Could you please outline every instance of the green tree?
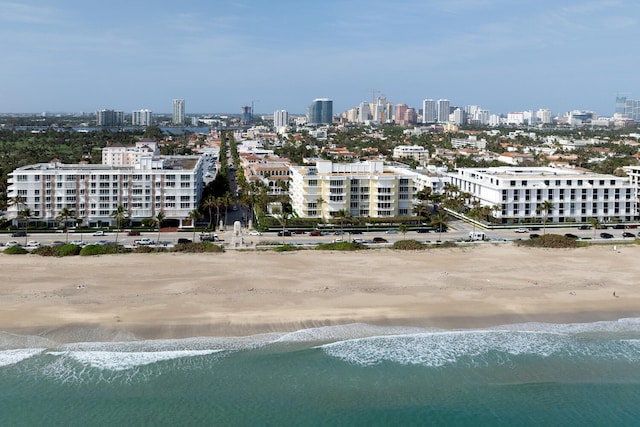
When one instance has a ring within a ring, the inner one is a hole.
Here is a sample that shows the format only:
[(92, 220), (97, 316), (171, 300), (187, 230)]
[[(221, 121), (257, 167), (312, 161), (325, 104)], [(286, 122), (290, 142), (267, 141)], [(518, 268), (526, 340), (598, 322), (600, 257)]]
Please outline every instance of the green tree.
[(188, 218), (191, 220), (193, 228), (193, 240), (195, 243), (195, 236), (197, 221), (203, 217), (201, 212), (197, 209), (194, 209), (189, 212)]
[(158, 229), (158, 235), (157, 242), (159, 245), (160, 239), (160, 231), (162, 224), (166, 217), (166, 216), (163, 211), (159, 211), (156, 215), (155, 221), (157, 225)]
[(116, 237), (115, 242), (117, 246), (119, 234), (123, 222), (127, 217), (127, 212), (124, 207), (123, 205), (118, 205), (116, 209), (111, 213), (111, 217), (115, 219), (116, 221)]
[(538, 205), (536, 209), (536, 213), (541, 213), (543, 216), (543, 235), (546, 235), (546, 224), (548, 217), (549, 214), (553, 208), (553, 204), (551, 201), (547, 200)]
[(406, 240), (406, 234), (408, 230), (408, 226), (404, 223), (399, 225), (398, 229), (403, 236), (403, 240)]
[(437, 229), (439, 233), (439, 240), (441, 240), (441, 236), (443, 231), (446, 229), (448, 220), (446, 212), (440, 211), (436, 214), (431, 216), (431, 226)]
[[(217, 199), (213, 195), (209, 195), (203, 200), (202, 205), (203, 208), (207, 209), (208, 213), (209, 222), (208, 223), (208, 228), (211, 229), (213, 220), (213, 209), (215, 208), (219, 217), (219, 204)], [(213, 228), (215, 231), (215, 224)]]
[(33, 216), (31, 210), (27, 207), (25, 208), (19, 212), (19, 218), (23, 219), (25, 222), (25, 245), (26, 245), (28, 238), (27, 240), (29, 222), (32, 216)]
[(594, 217), (590, 218), (589, 217), (588, 221), (592, 227), (594, 231), (594, 234), (593, 239), (595, 239), (597, 230), (601, 225), (601, 224), (598, 218)]
[(76, 213), (72, 210), (65, 206), (59, 212), (56, 218), (58, 222), (58, 223), (62, 225), (66, 235), (66, 242), (68, 242), (68, 220), (72, 218), (75, 218)]

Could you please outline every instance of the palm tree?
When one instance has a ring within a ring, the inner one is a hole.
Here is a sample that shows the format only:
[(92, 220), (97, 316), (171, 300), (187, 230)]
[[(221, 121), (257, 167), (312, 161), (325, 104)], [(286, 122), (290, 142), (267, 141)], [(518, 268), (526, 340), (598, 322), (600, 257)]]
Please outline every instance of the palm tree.
[(349, 214), (345, 209), (341, 209), (333, 213), (333, 215), (336, 219), (340, 225), (340, 229), (342, 235), (343, 232), (343, 225), (349, 216)]
[(115, 241), (116, 245), (117, 245), (119, 233), (120, 230), (123, 222), (126, 218), (127, 217), (127, 213), (123, 205), (118, 205), (116, 210), (114, 210), (110, 216), (116, 220), (116, 237)]
[(189, 212), (188, 218), (192, 221), (193, 231), (193, 239), (192, 239), (195, 243), (195, 238), (196, 224), (198, 220), (202, 218), (202, 214), (198, 209), (194, 209)]
[(432, 216), (431, 219), (431, 225), (436, 228), (439, 232), (439, 239), (437, 240), (441, 240), (441, 235), (443, 230), (446, 228), (447, 224), (447, 218), (446, 213), (442, 212), (444, 211), (439, 211), (437, 214)]
[(209, 217), (208, 228), (212, 228), (212, 222), (213, 216), (212, 209), (214, 208), (219, 209), (219, 206), (217, 200), (213, 195), (209, 195), (204, 199), (202, 203), (202, 207), (208, 210)]
[(157, 223), (158, 229), (158, 236), (157, 243), (159, 244), (160, 235), (160, 231), (162, 223), (166, 217), (166, 216), (163, 211), (159, 211), (156, 216), (155, 221)]
[(326, 201), (322, 196), (318, 196), (316, 200), (316, 208), (319, 209), (320, 213), (320, 217), (322, 222), (324, 223), (324, 213), (323, 206), (326, 202)]
[(32, 216), (32, 212), (31, 212), (30, 208), (26, 207), (18, 213), (19, 217), (25, 220), (25, 246), (27, 242), (28, 229), (29, 221)]
[(543, 235), (546, 235), (546, 224), (548, 216), (550, 212), (553, 208), (553, 204), (551, 201), (547, 200), (537, 206), (536, 211), (543, 214)]
[(597, 230), (600, 226), (601, 224), (598, 218), (594, 217), (588, 219), (588, 221), (592, 227), (594, 231), (594, 235), (593, 239), (595, 239)]
[(68, 243), (68, 238), (67, 221), (71, 218), (75, 218), (75, 211), (71, 210), (67, 207), (65, 205), (59, 212), (56, 218), (58, 222), (62, 225), (66, 233), (66, 243)]
[(408, 230), (408, 229), (407, 225), (403, 223), (399, 225), (398, 229), (403, 236), (403, 240), (406, 240), (406, 234)]

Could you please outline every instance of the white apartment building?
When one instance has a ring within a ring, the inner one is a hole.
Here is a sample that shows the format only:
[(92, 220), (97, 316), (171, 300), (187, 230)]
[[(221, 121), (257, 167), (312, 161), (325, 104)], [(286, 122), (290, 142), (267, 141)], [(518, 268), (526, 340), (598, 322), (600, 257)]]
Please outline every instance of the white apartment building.
[(278, 110), (274, 112), (274, 128), (277, 129), (281, 128), (286, 127), (289, 125), (289, 115), (287, 111), (285, 110)]
[(24, 200), (23, 204), (10, 206), (6, 217), (17, 221), (19, 211), (29, 207), (33, 221), (46, 222), (50, 226), (56, 226), (58, 213), (65, 207), (73, 211), (89, 227), (116, 225), (112, 213), (121, 205), (125, 208), (128, 217), (134, 224), (139, 223), (145, 218), (153, 218), (160, 212), (164, 213), (166, 220), (180, 226), (186, 221), (190, 211), (198, 208), (203, 187), (202, 178), (203, 162), (199, 156), (181, 156), (157, 158), (140, 156), (136, 164), (77, 164), (47, 163), (24, 166), (13, 171), (8, 178), (8, 194), (10, 198), (21, 196)]
[(548, 221), (557, 223), (570, 222), (587, 222), (591, 217), (605, 223), (613, 220), (634, 221), (638, 218), (636, 189), (627, 178), (595, 173), (581, 170), (569, 170), (546, 167), (496, 167), (494, 168), (461, 168), (456, 172), (450, 174), (452, 184), (458, 187), (460, 191), (469, 193), (484, 206), (498, 207), (494, 214), (502, 223), (537, 222), (543, 216), (537, 211), (538, 205), (549, 200), (553, 205), (553, 209), (548, 214)]
[(411, 158), (419, 162), (425, 161), (428, 157), (428, 152), (425, 147), (416, 145), (410, 145), (412, 146), (405, 145), (395, 146), (392, 156), (395, 159)]
[(132, 126), (150, 126), (152, 123), (152, 114), (151, 110), (145, 109), (140, 110), (136, 110), (132, 111)]
[(443, 99), (439, 99), (437, 102), (437, 123), (449, 123), (450, 108), (450, 104), (449, 100)]
[(386, 217), (412, 215), (412, 204), (415, 192), (411, 177), (384, 167), (383, 161), (370, 161), (359, 163), (334, 163), (320, 159), (314, 166), (291, 166), (291, 177), (289, 190), (292, 206), (297, 215), (301, 217), (329, 218), (342, 209), (354, 217)]
[(172, 123), (175, 125), (183, 125), (185, 122), (185, 99), (173, 99)]
[(423, 124), (431, 124), (436, 122), (436, 101), (432, 99), (423, 99)]

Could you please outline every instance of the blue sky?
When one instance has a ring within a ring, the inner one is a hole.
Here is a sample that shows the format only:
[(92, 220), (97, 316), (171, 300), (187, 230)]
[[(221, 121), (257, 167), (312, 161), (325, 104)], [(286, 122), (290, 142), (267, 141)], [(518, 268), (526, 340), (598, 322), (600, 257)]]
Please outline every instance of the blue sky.
[(549, 107), (554, 113), (586, 108), (604, 116), (613, 114), (616, 92), (640, 100), (638, 41), (640, 37), (640, 2), (636, 0), (395, 0), (325, 0), (321, 1), (265, 0), (214, 1), (210, 0), (156, 1), (0, 0), (0, 112), (88, 112), (104, 108), (130, 110), (148, 108), (156, 112), (170, 112), (172, 98), (185, 98), (187, 113), (240, 113), (240, 106), (253, 104), (257, 113), (283, 109), (302, 114), (313, 98), (333, 98), (336, 113), (371, 99), (374, 88), (393, 102), (420, 108), (423, 98), (447, 98), (453, 106), (479, 105), (495, 114)]

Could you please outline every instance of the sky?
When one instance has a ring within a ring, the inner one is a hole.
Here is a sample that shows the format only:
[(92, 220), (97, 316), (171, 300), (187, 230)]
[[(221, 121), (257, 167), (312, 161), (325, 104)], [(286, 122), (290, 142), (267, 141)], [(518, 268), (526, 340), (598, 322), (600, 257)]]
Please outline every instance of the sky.
[(0, 0), (0, 113), (55, 112), (94, 112), (100, 109), (133, 110), (146, 108), (156, 113), (171, 113), (173, 98), (185, 99), (186, 113), (240, 113), (242, 105), (253, 105), (256, 114), (283, 109), (293, 114), (304, 113), (314, 98), (331, 98), (336, 114), (383, 94), (392, 104), (403, 103), (420, 110), (423, 98), (449, 99), (452, 106), (478, 105), (495, 114), (549, 108), (556, 114), (577, 109), (592, 110), (602, 116), (613, 115), (616, 94), (640, 100), (638, 41), (640, 37), (640, 0), (625, 0), (347, 0), (299, 1), (289, 0), (190, 0), (174, 1), (158, 0), (91, 2), (84, 0)]

